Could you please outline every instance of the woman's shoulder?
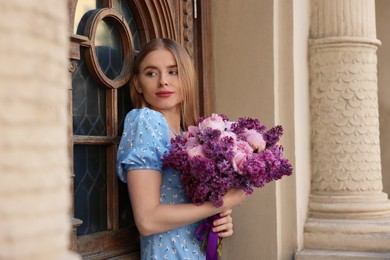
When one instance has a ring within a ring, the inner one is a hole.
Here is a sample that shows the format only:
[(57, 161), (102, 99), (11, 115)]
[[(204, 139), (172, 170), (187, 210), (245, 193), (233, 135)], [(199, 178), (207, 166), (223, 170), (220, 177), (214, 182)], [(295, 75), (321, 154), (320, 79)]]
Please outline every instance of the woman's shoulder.
[(126, 116), (125, 121), (125, 132), (132, 130), (138, 129), (139, 132), (142, 129), (155, 131), (157, 130), (163, 133), (168, 132), (168, 125), (166, 121), (164, 116), (159, 112), (145, 107), (146, 108), (135, 109), (131, 110)]
[(155, 119), (156, 120), (165, 120), (164, 116), (159, 112), (146, 107), (138, 109), (132, 109), (126, 116), (126, 120), (128, 120), (135, 121), (135, 120), (139, 121), (148, 120), (150, 121)]
[(150, 169), (162, 171), (162, 165), (161, 158), (167, 151), (170, 145), (168, 125), (162, 114), (148, 108), (143, 108), (141, 109), (134, 109), (127, 114), (121, 139), (117, 153), (117, 171), (118, 175), (122, 181), (127, 182), (127, 173), (129, 170), (142, 169)]

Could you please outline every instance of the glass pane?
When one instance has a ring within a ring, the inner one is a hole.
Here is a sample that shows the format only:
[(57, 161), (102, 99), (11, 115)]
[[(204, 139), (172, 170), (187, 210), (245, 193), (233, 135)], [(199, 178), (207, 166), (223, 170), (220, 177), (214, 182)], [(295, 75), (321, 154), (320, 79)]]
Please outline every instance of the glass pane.
[(77, 235), (82, 235), (89, 234), (105, 230), (107, 229), (107, 187), (106, 183), (107, 179), (106, 174), (106, 146), (97, 146), (75, 145), (74, 148), (74, 195), (74, 216), (84, 222), (77, 230)]
[(102, 8), (103, 6), (103, 0), (78, 0), (75, 12), (74, 25), (74, 33), (77, 34), (82, 34), (82, 31), (79, 30), (79, 23), (84, 24), (86, 21), (85, 16), (89, 16), (90, 12), (98, 8)]
[[(76, 135), (105, 136), (106, 134), (106, 106), (105, 87), (93, 80), (88, 71), (84, 59), (78, 61), (76, 70), (73, 74), (72, 85), (73, 119), (73, 133)], [(83, 50), (80, 51), (83, 55)]]
[(121, 136), (123, 132), (123, 130), (124, 120), (126, 115), (133, 107), (131, 103), (130, 96), (130, 88), (128, 84), (118, 90), (118, 122), (119, 136)]
[(135, 224), (132, 211), (128, 192), (127, 186), (124, 182), (119, 182), (119, 225), (121, 228), (123, 227), (127, 227), (134, 226), (135, 228)]
[(120, 33), (117, 27), (112, 24), (109, 19), (105, 19), (99, 23), (97, 27), (95, 42), (97, 56), (100, 67), (104, 73), (107, 77), (113, 80), (120, 74), (123, 64), (123, 57), (124, 59), (122, 42), (120, 37)]
[[(119, 226), (124, 227), (135, 226), (134, 220), (126, 184), (119, 182)], [(125, 0), (114, 0), (113, 3), (115, 9), (124, 17), (130, 28), (132, 35), (134, 45), (134, 49), (139, 51), (141, 48), (141, 44), (139, 34), (136, 25), (135, 21), (132, 14), (129, 6)], [(126, 115), (133, 107), (130, 100), (130, 89), (129, 84), (127, 84), (119, 89), (118, 90), (118, 122), (119, 136), (121, 136), (123, 132), (123, 128), (124, 120)]]
[(115, 0), (113, 1), (115, 10), (119, 12), (125, 19), (130, 28), (132, 35), (134, 43), (134, 49), (139, 51), (141, 48), (141, 44), (138, 31), (137, 28), (133, 15), (128, 4), (126, 2), (128, 1), (122, 0)]
[[(141, 48), (141, 44), (138, 31), (136, 25), (135, 20), (129, 6), (125, 0), (114, 0), (113, 3), (116, 10), (124, 17), (128, 24), (130, 28), (132, 35), (134, 43), (134, 49), (139, 51)], [(118, 123), (119, 135), (120, 137), (123, 131), (123, 127), (124, 119), (126, 115), (133, 107), (130, 100), (130, 96), (129, 85), (127, 84), (118, 90)]]

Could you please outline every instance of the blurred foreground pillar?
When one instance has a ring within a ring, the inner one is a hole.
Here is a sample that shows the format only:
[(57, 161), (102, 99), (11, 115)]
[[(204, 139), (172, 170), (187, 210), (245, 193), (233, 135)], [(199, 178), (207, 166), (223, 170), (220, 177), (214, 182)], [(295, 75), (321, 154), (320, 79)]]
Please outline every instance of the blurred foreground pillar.
[(304, 249), (296, 254), (297, 260), (333, 259), (390, 259), (390, 202), (387, 195), (382, 192), (382, 181), (380, 156), (377, 84), (377, 49), (380, 43), (376, 38), (375, 7), (375, 0), (311, 0), (311, 20), (309, 50), (310, 54), (310, 90), (312, 138), (312, 170), (311, 193), (309, 203), (309, 214), (304, 231)]
[(0, 1), (1, 14), (0, 19), (0, 217), (0, 259), (14, 260), (26, 259), (31, 260), (66, 260), (79, 259), (79, 257), (69, 251), (70, 237), (70, 209), (71, 201), (69, 180), (70, 179), (67, 132), (68, 42), (67, 1), (44, 0), (40, 1), (26, 0), (14, 0), (10, 1)]

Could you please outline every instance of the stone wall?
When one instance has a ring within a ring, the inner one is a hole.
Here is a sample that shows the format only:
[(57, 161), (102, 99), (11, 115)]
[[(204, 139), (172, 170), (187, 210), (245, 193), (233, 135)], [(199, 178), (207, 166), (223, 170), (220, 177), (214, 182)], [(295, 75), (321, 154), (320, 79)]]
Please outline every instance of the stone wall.
[(68, 252), (70, 224), (69, 210), (70, 204), (69, 167), (67, 131), (67, 88), (68, 84), (67, 73), (68, 42), (67, 23), (67, 1), (59, 1), (43, 0), (38, 2), (30, 0), (0, 1), (1, 13), (0, 19), (0, 181), (0, 259), (71, 259), (76, 258)]

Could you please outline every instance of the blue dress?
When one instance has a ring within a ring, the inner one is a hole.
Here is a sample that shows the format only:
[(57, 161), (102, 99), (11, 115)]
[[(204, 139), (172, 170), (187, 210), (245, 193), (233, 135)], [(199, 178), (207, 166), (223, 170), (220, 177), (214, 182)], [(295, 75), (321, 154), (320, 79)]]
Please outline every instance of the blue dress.
[[(162, 172), (162, 184), (160, 192), (160, 202), (163, 204), (171, 204), (190, 203), (189, 199), (185, 194), (184, 187), (180, 180), (179, 173), (172, 169), (163, 169), (161, 159), (163, 155), (169, 151), (170, 145), (169, 129), (167, 122), (162, 114), (148, 108), (134, 109), (126, 115), (123, 134), (118, 148), (116, 169), (119, 177), (123, 182), (127, 182), (127, 174), (128, 170), (145, 169), (156, 170)], [(144, 260), (148, 259), (191, 260), (205, 259), (205, 255), (200, 249), (200, 242), (196, 239), (195, 232), (200, 223), (195, 223), (180, 228), (153, 235), (140, 237), (141, 243), (141, 259)]]

